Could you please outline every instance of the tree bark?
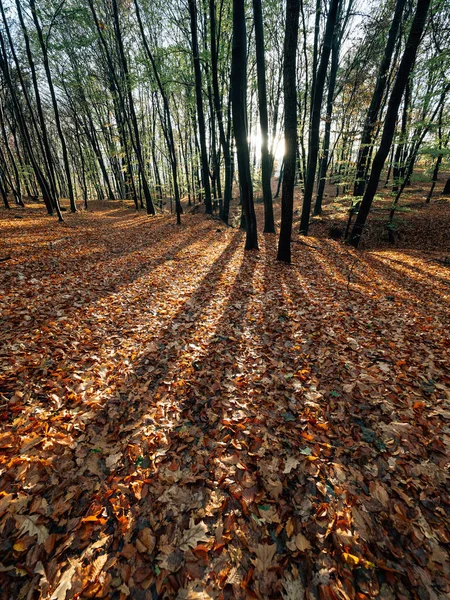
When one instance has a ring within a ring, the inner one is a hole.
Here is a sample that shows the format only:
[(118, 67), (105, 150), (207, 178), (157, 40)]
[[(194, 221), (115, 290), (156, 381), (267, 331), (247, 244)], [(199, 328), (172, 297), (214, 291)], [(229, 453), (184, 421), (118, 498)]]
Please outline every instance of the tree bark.
[(372, 203), (374, 197), (377, 191), (380, 176), (391, 146), (400, 103), (416, 58), (417, 52), (425, 25), (428, 11), (431, 0), (418, 0), (416, 10), (403, 54), (388, 104), (380, 146), (374, 158), (370, 176), (367, 186), (350, 238), (350, 244), (356, 248), (358, 247)]
[(264, 32), (261, 0), (253, 0), (253, 7), (255, 27), (255, 36), (257, 71), (258, 100), (261, 134), (261, 156), (262, 178), (262, 186), (264, 206), (264, 233), (275, 233), (275, 229), (271, 185), (271, 181), (272, 161), (269, 153), (268, 136), (268, 116), (267, 103), (266, 80), (264, 48)]
[(44, 39), (41, 27), (36, 10), (35, 0), (30, 0), (30, 7), (38, 38), (42, 54), (44, 68), (50, 93), (53, 110), (55, 118), (55, 123), (62, 150), (64, 167), (67, 184), (71, 212), (76, 212), (76, 206), (72, 181), (67, 147), (65, 137), (62, 128), (60, 118), (58, 105), (49, 63), (47, 45)]
[(379, 68), (376, 84), (365, 120), (358, 156), (356, 171), (356, 177), (353, 192), (354, 196), (363, 196), (366, 184), (365, 178), (371, 146), (373, 142), (374, 133), (384, 93), (386, 88), (388, 75), (401, 21), (406, 0), (397, 0), (393, 17), (382, 61)]
[(181, 219), (182, 209), (180, 199), (178, 180), (178, 170), (174, 139), (171, 118), (169, 101), (160, 77), (155, 60), (148, 44), (145, 34), (139, 8), (138, 1), (134, 0), (136, 14), (143, 43), (146, 54), (152, 65), (153, 71), (163, 102), (167, 126), (163, 128), (169, 152), (171, 165), (175, 199), (177, 220), (177, 224), (181, 225)]
[(316, 173), (317, 162), (319, 149), (320, 129), (320, 119), (322, 102), (326, 75), (332, 44), (333, 36), (337, 18), (338, 8), (340, 0), (331, 0), (331, 3), (327, 19), (320, 62), (318, 70), (311, 93), (313, 94), (313, 101), (311, 115), (310, 146), (309, 148), (307, 172), (300, 227), (300, 233), (304, 235), (308, 234), (309, 221), (310, 215), (312, 197)]
[(295, 174), (297, 139), (297, 101), (296, 78), (296, 53), (298, 37), (298, 29), (300, 9), (300, 0), (287, 0), (286, 9), (286, 20), (284, 46), (284, 62), (283, 66), (284, 88), (284, 100), (285, 110), (284, 121), (285, 153), (282, 168), (283, 172), (282, 187), (281, 222), (278, 246), (277, 260), (291, 264), (291, 242), (293, 215), (293, 205)]
[(256, 216), (254, 208), (252, 183), (251, 179), (249, 147), (247, 137), (246, 103), (247, 89), (247, 60), (245, 12), (245, 0), (233, 0), (233, 34), (231, 79), (233, 124), (238, 162), (239, 179), (241, 191), (243, 210), (246, 222), (246, 241), (245, 250), (258, 249)]
[(205, 213), (212, 214), (212, 205), (210, 184), (209, 177), (209, 165), (206, 142), (206, 132), (202, 90), (202, 81), (198, 41), (197, 22), (197, 13), (196, 0), (188, 0), (190, 17), (191, 36), (194, 67), (198, 126), (199, 130), (201, 154), (202, 172), (202, 182), (204, 190)]
[(223, 108), (219, 89), (218, 68), (218, 50), (217, 41), (215, 0), (209, 0), (210, 21), (211, 55), (213, 94), (214, 105), (219, 129), (219, 137), (224, 159), (225, 176), (224, 191), (224, 199), (220, 216), (223, 221), (228, 224), (229, 208), (232, 196), (231, 158), (230, 151), (230, 146), (225, 131), (223, 120)]

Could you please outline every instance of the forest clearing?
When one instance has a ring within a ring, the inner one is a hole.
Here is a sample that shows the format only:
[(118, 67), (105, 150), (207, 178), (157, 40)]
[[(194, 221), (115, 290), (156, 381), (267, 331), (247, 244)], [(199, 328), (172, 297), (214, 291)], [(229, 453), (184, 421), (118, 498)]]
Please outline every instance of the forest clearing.
[[(275, 261), (276, 235), (264, 234), (259, 251), (243, 252), (243, 230), (228, 228), (202, 215), (185, 215), (180, 229), (171, 216), (144, 217), (122, 203), (112, 202), (69, 216), (59, 226), (35, 206), (14, 210), (24, 218), (15, 220), (6, 210), (1, 215), (0, 255), (13, 254), (2, 266), (0, 342), (2, 367), (0, 528), (2, 598), (28, 598), (36, 589), (42, 598), (304, 598), (445, 598), (449, 593), (449, 348), (450, 267), (444, 264), (449, 242), (438, 253), (416, 248), (368, 247), (361, 253), (325, 237), (295, 238), (292, 266)], [(426, 240), (432, 222), (450, 226), (450, 205), (437, 199), (419, 214)]]

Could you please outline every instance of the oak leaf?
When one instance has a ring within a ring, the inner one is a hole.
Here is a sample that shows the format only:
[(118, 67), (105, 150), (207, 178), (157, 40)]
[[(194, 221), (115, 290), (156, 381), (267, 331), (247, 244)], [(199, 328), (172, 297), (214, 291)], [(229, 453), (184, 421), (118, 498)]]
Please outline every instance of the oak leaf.
[(32, 537), (36, 535), (37, 537), (38, 544), (43, 544), (49, 536), (49, 533), (46, 527), (42, 525), (39, 525), (36, 523), (39, 518), (39, 515), (16, 515), (16, 523), (19, 529), (19, 534), (21, 535), (27, 533)]
[(209, 527), (202, 521), (197, 524), (195, 524), (193, 519), (191, 519), (189, 529), (185, 530), (182, 537), (180, 545), (181, 550), (186, 551), (190, 548), (194, 548), (201, 542), (208, 542), (210, 538), (206, 535)]

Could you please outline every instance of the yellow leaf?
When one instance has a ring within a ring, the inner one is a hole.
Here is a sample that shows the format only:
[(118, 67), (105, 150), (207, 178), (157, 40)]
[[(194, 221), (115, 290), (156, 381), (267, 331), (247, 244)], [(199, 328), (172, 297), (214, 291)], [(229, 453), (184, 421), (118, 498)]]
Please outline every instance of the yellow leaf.
[(24, 540), (20, 540), (14, 544), (13, 549), (18, 552), (22, 552), (26, 550), (28, 548), (28, 544), (23, 541)]

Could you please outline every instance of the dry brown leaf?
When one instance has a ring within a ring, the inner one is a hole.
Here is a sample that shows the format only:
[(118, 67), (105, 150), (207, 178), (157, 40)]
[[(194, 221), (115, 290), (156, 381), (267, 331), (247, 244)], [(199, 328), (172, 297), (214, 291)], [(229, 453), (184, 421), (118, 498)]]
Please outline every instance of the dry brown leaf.
[(258, 571), (263, 572), (270, 568), (273, 562), (274, 557), (276, 552), (276, 544), (271, 545), (265, 544), (261, 544), (257, 546), (256, 551), (254, 551), (257, 557), (256, 559), (251, 559)]
[(201, 542), (208, 542), (209, 538), (207, 534), (208, 528), (206, 524), (201, 520), (197, 525), (192, 518), (191, 520), (189, 529), (185, 530), (183, 534), (181, 539), (180, 546), (181, 550), (186, 551), (190, 548), (194, 548)]
[(47, 528), (43, 525), (37, 523), (40, 517), (39, 515), (17, 515), (15, 517), (17, 526), (19, 529), (19, 534), (27, 533), (31, 536), (37, 536), (37, 540), (38, 544), (43, 544), (47, 539), (49, 535)]

